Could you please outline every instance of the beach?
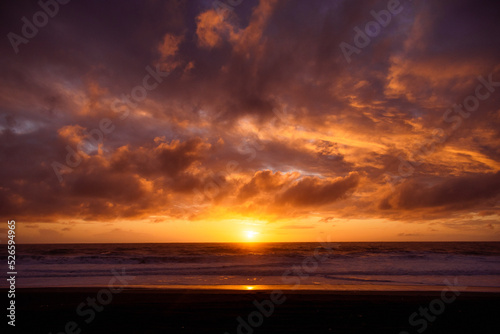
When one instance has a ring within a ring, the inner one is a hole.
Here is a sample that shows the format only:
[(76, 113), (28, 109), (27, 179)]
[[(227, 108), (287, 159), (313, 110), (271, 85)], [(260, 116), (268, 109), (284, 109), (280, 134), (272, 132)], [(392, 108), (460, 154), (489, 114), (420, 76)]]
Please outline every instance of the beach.
[[(24, 288), (17, 291), (17, 319), (16, 332), (21, 333), (217, 333), (402, 333), (416, 333), (423, 327), (409, 325), (409, 316), (421, 307), (428, 308), (431, 301), (442, 298), (440, 291), (355, 291), (281, 290), (280, 304), (275, 304), (270, 316), (261, 315), (270, 311), (269, 303), (271, 290), (188, 289), (128, 288), (115, 294), (112, 301), (94, 314), (93, 320), (88, 323), (90, 315), (80, 316), (76, 312), (78, 305), (90, 298), (95, 298), (102, 288), (87, 288)], [(464, 291), (452, 303), (447, 304), (443, 312), (427, 323), (424, 333), (497, 333), (499, 326), (496, 318), (500, 309), (499, 302), (500, 292), (470, 292)], [(424, 318), (419, 316), (415, 321)]]

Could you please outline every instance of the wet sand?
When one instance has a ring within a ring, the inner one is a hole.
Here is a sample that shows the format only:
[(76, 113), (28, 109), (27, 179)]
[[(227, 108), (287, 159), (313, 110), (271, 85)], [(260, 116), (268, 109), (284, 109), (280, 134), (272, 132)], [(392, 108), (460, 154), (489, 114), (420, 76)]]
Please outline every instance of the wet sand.
[[(440, 291), (329, 291), (283, 290), (283, 294), (252, 290), (156, 289), (129, 288), (113, 294), (98, 288), (32, 288), (16, 290), (16, 330), (12, 333), (222, 333), (399, 333), (403, 332), (416, 333), (426, 327), (423, 333), (497, 333), (500, 328), (498, 317), (500, 310), (500, 292), (462, 292), (452, 301), (453, 294), (444, 295), (449, 301), (444, 304)], [(426, 315), (418, 315), (420, 307), (428, 310)], [(409, 322), (409, 317), (416, 312), (412, 326)], [(438, 314), (434, 315), (429, 309), (430, 304)], [(440, 305), (444, 305), (444, 310), (439, 310)]]

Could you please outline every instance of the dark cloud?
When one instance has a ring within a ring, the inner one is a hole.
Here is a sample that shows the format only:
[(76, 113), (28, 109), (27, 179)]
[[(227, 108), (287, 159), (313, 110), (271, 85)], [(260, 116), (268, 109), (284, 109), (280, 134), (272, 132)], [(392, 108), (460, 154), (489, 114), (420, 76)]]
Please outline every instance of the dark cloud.
[(359, 182), (359, 177), (357, 173), (353, 173), (343, 178), (339, 178), (332, 180), (324, 180), (316, 178), (308, 177), (296, 181), (282, 194), (277, 197), (276, 202), (279, 205), (304, 206), (318, 206), (325, 205), (346, 197), (350, 193), (355, 190)]
[(468, 208), (472, 205), (480, 203), (487, 204), (487, 201), (496, 198), (500, 193), (500, 172), (493, 174), (474, 175), (459, 177), (452, 177), (430, 185), (413, 180), (405, 183), (398, 187), (396, 193), (389, 198), (384, 200), (382, 207), (384, 209), (396, 208), (406, 210), (422, 208), (447, 207), (453, 209), (463, 209)]

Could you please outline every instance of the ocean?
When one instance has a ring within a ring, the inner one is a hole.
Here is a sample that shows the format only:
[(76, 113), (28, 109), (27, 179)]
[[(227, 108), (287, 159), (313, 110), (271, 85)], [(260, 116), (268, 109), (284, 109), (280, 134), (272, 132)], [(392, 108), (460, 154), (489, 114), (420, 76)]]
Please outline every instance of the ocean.
[[(334, 244), (306, 243), (181, 243), (147, 244), (33, 244), (17, 245), (16, 251), (17, 287), (72, 287), (105, 286), (116, 273), (126, 274), (128, 278), (125, 285), (132, 287), (239, 289), (254, 289), (284, 286), (295, 289), (338, 290), (396, 290), (400, 289), (419, 290), (440, 289), (449, 282), (471, 289), (487, 291), (500, 288), (500, 242), (410, 242), (404, 243), (382, 242), (343, 242)], [(5, 264), (8, 257), (2, 256)], [(1, 286), (7, 286), (4, 279)]]

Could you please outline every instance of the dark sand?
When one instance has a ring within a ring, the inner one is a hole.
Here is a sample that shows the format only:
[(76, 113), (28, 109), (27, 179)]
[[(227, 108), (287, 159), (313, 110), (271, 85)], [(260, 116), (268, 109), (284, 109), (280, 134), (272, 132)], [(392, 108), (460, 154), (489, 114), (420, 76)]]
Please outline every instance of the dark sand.
[[(269, 299), (269, 291), (193, 290), (172, 290), (128, 289), (114, 295), (110, 304), (104, 306), (103, 310), (95, 313), (95, 319), (87, 324), (88, 314), (84, 317), (77, 315), (76, 308), (89, 297), (96, 298), (99, 288), (47, 288), (43, 289), (18, 289), (16, 293), (17, 314), (15, 332), (10, 327), (8, 333), (64, 333), (67, 322), (74, 321), (78, 327), (72, 331), (70, 324), (68, 333), (221, 333), (238, 333), (237, 316), (247, 319), (249, 314), (257, 310), (252, 301)], [(412, 327), (407, 319), (422, 306), (427, 308), (432, 300), (440, 297), (440, 292), (326, 291), (285, 291), (286, 300), (283, 304), (275, 306), (274, 313), (269, 317), (263, 317), (263, 324), (256, 328), (244, 329), (239, 333), (378, 333), (397, 334), (403, 331), (415, 334), (421, 326)], [(453, 303), (446, 304), (444, 312), (431, 321), (424, 333), (500, 333), (500, 293), (462, 292)], [(254, 320), (259, 321), (259, 316)]]

